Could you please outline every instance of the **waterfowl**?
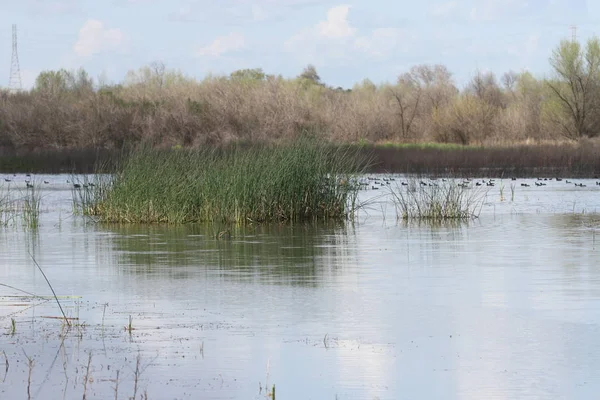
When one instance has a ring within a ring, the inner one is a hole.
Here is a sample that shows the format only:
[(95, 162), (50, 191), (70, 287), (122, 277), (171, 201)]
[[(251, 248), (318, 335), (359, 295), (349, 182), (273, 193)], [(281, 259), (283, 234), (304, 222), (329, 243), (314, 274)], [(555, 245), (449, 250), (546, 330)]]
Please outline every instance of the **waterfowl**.
[(75, 183), (74, 182), (73, 186), (76, 190), (77, 189), (81, 188), (81, 184)]
[(49, 184), (49, 181), (45, 180), (44, 179), (44, 184)]
[(530, 185), (526, 183), (521, 183), (521, 186), (524, 187), (530, 187)]
[(26, 187), (29, 188), (33, 188), (34, 186), (34, 185), (28, 182), (26, 182)]

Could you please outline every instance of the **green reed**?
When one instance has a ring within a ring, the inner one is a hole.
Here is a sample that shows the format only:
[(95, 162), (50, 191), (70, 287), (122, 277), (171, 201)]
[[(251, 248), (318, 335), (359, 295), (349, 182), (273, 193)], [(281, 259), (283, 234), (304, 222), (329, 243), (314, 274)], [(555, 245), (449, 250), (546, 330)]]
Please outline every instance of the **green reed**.
[(478, 187), (472, 188), (464, 184), (451, 181), (422, 185), (416, 180), (411, 180), (407, 186), (398, 186), (389, 188), (397, 211), (398, 218), (406, 220), (410, 219), (427, 220), (452, 220), (476, 218), (479, 214), (485, 197), (485, 190)]
[(23, 216), (23, 222), (25, 227), (32, 229), (37, 229), (39, 225), (41, 195), (35, 184), (27, 188), (23, 198), (22, 210)]
[(250, 222), (326, 220), (348, 218), (355, 211), (358, 186), (353, 176), (359, 169), (355, 150), (333, 148), (304, 140), (289, 145), (271, 146), (232, 147), (227, 149), (205, 149), (201, 150), (179, 149), (162, 150), (154, 149), (140, 149), (124, 159), (109, 183), (96, 185), (93, 189), (91, 201), (84, 201), (87, 213), (107, 222), (155, 223), (220, 222), (242, 224)]

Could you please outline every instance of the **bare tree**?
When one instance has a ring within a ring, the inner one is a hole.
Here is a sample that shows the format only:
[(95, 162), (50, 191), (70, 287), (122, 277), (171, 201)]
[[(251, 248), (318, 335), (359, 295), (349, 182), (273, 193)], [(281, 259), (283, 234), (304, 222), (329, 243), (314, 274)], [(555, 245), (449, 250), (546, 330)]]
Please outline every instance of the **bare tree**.
[(436, 65), (419, 65), (411, 68), (410, 74), (423, 90), (424, 96), (427, 100), (428, 110), (438, 110), (443, 106), (449, 103), (450, 99), (455, 96), (458, 92), (453, 82), (452, 75), (445, 66), (438, 64)]
[(165, 83), (165, 78), (166, 66), (164, 62), (160, 61), (155, 61), (150, 64), (150, 67), (153, 73), (156, 84), (160, 91), (161, 88), (162, 89)]
[(391, 88), (392, 94), (398, 106), (398, 113), (400, 120), (401, 132), (402, 138), (408, 138), (411, 136), (414, 125), (413, 124), (420, 111), (420, 104), (422, 93), (422, 88), (420, 82), (410, 73), (405, 73), (398, 78), (397, 85)]
[(502, 91), (498, 85), (495, 75), (491, 72), (482, 73), (479, 70), (466, 87), (466, 92), (475, 96), (480, 100), (489, 104), (490, 105), (498, 107), (504, 107), (505, 103), (503, 99)]

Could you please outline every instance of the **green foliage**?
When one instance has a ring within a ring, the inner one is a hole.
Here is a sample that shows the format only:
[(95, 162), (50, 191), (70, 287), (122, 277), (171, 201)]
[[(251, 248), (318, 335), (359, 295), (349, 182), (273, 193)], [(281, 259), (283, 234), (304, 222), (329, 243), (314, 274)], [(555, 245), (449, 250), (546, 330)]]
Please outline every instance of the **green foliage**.
[(549, 114), (555, 123), (561, 126), (564, 137), (572, 139), (596, 136), (600, 133), (600, 101), (598, 97), (600, 93), (600, 38), (593, 37), (588, 40), (584, 50), (579, 42), (563, 40), (553, 52), (550, 59), (550, 63), (555, 72), (555, 78), (547, 82), (559, 106), (550, 108)]
[(32, 184), (27, 190), (23, 200), (23, 220), (25, 227), (34, 230), (39, 227), (40, 206), (41, 200), (41, 195), (35, 184)]
[(481, 146), (463, 145), (455, 143), (439, 143), (435, 142), (415, 143), (405, 143), (389, 142), (385, 142), (376, 145), (376, 147), (391, 148), (414, 149), (432, 149), (446, 151), (466, 150), (470, 150), (481, 149)]
[(302, 81), (315, 85), (320, 85), (322, 84), (321, 79), (317, 71), (315, 66), (311, 64), (310, 64), (305, 67), (303, 71), (299, 76), (300, 81)]
[(304, 140), (292, 144), (273, 147), (236, 147), (218, 150), (167, 150), (143, 149), (135, 152), (122, 164), (110, 185), (97, 185), (95, 190), (102, 190), (87, 212), (105, 221), (139, 223), (182, 223), (207, 221), (244, 224), (250, 222), (326, 220), (347, 218), (352, 215), (358, 187), (352, 183), (352, 174), (359, 171), (357, 161), (351, 152), (326, 147)]
[(463, 184), (452, 181), (424, 185), (412, 179), (406, 186), (399, 186), (390, 189), (398, 214), (398, 218), (406, 220), (412, 219), (441, 221), (445, 220), (466, 219), (477, 218), (486, 194), (483, 191), (465, 187)]
[(68, 71), (64, 69), (61, 69), (57, 71), (44, 71), (40, 73), (36, 79), (34, 90), (40, 92), (45, 95), (54, 96), (60, 95), (69, 92), (75, 93), (80, 95), (86, 93), (90, 93), (93, 89), (93, 81), (89, 76), (85, 70), (81, 69), (77, 71)]
[(257, 68), (255, 69), (247, 69), (237, 70), (231, 73), (230, 75), (230, 79), (245, 82), (257, 82), (265, 80), (266, 76), (261, 68)]

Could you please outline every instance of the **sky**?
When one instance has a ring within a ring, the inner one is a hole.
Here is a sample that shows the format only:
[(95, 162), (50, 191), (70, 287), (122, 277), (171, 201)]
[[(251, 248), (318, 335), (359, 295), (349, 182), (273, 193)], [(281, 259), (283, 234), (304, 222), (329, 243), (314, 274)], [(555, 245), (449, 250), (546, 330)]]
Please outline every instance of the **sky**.
[(600, 33), (600, 1), (594, 0), (243, 0), (24, 0), (15, 1), (0, 0), (0, 87), (8, 87), (12, 50), (12, 23), (18, 26), (18, 55), (24, 88), (30, 88), (41, 71), (63, 68), (71, 70), (83, 67), (92, 77), (115, 83), (122, 81), (128, 71), (158, 61), (191, 77), (201, 79), (208, 74), (228, 74), (238, 69), (261, 68), (267, 73), (293, 77), (299, 75), (307, 64), (313, 64), (326, 85), (348, 88), (366, 78), (376, 83), (393, 82), (402, 73), (419, 64), (443, 64), (451, 71), (457, 84), (462, 87), (478, 71), (491, 71), (500, 76), (503, 72), (528, 70), (540, 78), (551, 74), (548, 59), (560, 40), (572, 37), (571, 26), (575, 25), (578, 39), (583, 40)]

